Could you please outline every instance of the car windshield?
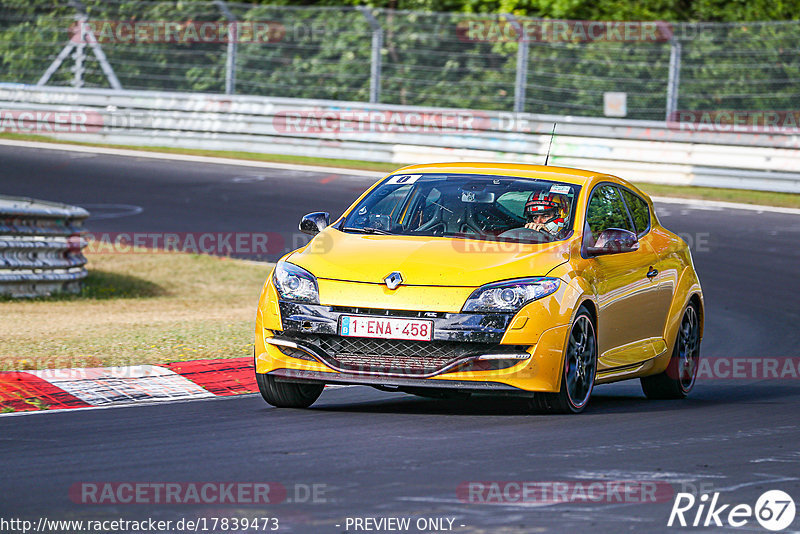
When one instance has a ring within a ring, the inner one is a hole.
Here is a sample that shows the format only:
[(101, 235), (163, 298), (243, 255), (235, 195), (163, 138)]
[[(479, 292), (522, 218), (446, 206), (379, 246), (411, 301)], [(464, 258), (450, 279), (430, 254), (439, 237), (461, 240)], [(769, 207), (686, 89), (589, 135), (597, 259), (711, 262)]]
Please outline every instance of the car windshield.
[(497, 240), (510, 240), (528, 243), (542, 243), (565, 239), (572, 234), (576, 202), (580, 186), (561, 182), (500, 176), (447, 174), (425, 174), (392, 175), (370, 192), (348, 215), (339, 227), (342, 231), (356, 233), (454, 237)]

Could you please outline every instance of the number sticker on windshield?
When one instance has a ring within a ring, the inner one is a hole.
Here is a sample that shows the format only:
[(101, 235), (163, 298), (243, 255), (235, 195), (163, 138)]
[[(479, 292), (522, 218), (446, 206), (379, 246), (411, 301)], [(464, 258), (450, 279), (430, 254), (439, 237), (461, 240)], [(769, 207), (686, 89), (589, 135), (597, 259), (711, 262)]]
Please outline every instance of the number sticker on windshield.
[(386, 183), (389, 184), (412, 184), (418, 180), (422, 175), (398, 175), (390, 178)]

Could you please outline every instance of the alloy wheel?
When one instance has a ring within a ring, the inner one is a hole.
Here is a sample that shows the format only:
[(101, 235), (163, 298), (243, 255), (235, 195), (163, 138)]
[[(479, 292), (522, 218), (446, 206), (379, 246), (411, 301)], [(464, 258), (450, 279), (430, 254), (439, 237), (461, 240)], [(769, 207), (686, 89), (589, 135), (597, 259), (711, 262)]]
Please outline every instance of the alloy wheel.
[(577, 408), (583, 407), (588, 401), (594, 384), (596, 369), (596, 340), (594, 327), (589, 317), (584, 314), (578, 317), (573, 325), (568, 342), (565, 375), (568, 395), (571, 403)]

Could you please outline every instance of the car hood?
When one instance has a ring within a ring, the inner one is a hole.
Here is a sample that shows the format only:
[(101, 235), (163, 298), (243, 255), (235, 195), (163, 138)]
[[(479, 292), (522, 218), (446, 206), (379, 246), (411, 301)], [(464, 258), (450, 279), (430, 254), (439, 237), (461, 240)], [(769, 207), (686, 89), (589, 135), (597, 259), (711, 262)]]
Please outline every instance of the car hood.
[(544, 275), (569, 259), (569, 241), (540, 244), (525, 244), (452, 238), (350, 234), (329, 228), (316, 236), (304, 249), (289, 256), (286, 260), (306, 269), (318, 278), (371, 283), (381, 283), (388, 274), (397, 271), (401, 273), (404, 285), (475, 287), (495, 281), (530, 276)]

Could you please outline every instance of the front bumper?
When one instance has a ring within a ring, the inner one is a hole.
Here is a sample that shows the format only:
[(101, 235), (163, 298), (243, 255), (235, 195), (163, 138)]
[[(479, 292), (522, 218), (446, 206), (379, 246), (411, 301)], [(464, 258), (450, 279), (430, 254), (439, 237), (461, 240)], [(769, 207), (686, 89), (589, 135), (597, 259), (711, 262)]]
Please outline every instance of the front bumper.
[(472, 380), (431, 380), (416, 378), (397, 378), (374, 376), (363, 376), (354, 374), (288, 369), (278, 369), (268, 373), (279, 381), (349, 385), (367, 385), (381, 387), (404, 389), (433, 390), (437, 389), (454, 390), (476, 393), (486, 393), (495, 395), (526, 396), (527, 391), (499, 382)]
[[(514, 329), (515, 315), (499, 313), (485, 314), (391, 310), (291, 303), (268, 298), (261, 301), (256, 328), (256, 372), (272, 374), (282, 380), (298, 380), (330, 383), (404, 387), (426, 387), (479, 390), (493, 392), (558, 391), (562, 357), (567, 326), (536, 330), (535, 336), (526, 336), (521, 330), (512, 331), (517, 344), (509, 345), (509, 329)], [(342, 337), (337, 335), (341, 315), (387, 316), (424, 319), (434, 321), (433, 341), (410, 342)], [(362, 345), (357, 351), (345, 345), (353, 343)]]

